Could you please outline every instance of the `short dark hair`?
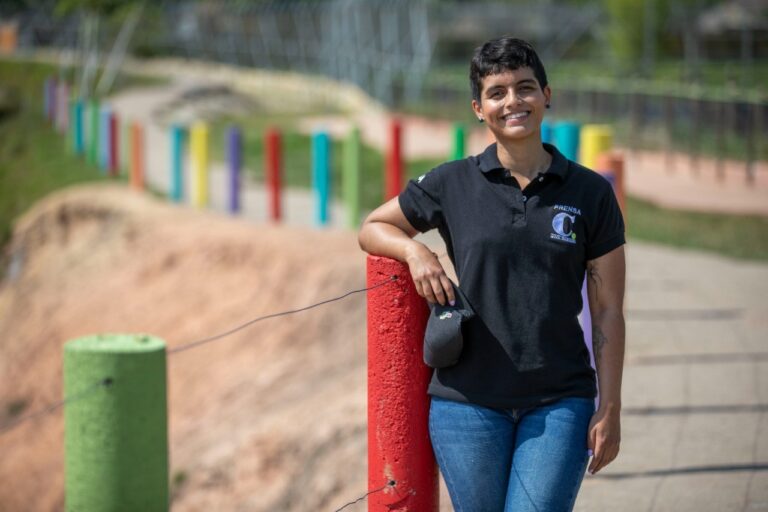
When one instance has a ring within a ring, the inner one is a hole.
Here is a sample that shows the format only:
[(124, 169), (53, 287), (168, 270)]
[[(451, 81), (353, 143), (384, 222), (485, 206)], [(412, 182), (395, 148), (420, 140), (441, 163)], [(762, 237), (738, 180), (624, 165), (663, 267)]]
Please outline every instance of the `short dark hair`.
[(533, 48), (527, 41), (510, 37), (503, 37), (498, 39), (489, 40), (475, 50), (470, 66), (470, 82), (473, 99), (479, 102), (482, 88), (482, 79), (489, 75), (502, 73), (506, 71), (513, 71), (523, 67), (530, 67), (533, 71), (534, 75), (542, 89), (548, 84), (544, 66)]

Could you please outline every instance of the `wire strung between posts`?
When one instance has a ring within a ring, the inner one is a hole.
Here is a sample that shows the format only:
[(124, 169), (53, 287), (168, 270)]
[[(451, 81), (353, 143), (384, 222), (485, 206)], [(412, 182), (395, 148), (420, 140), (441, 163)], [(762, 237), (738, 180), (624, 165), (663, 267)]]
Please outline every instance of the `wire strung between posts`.
[[(167, 351), (170, 354), (184, 351), (227, 336), (245, 328), (259, 321), (305, 311), (329, 303), (341, 300), (351, 295), (375, 289), (395, 280), (398, 276), (394, 275), (387, 279), (369, 287), (350, 291), (340, 296), (325, 300), (302, 308), (271, 314), (256, 318), (248, 322), (223, 333), (203, 339), (188, 343)], [(35, 418), (52, 413), (70, 403), (84, 399), (101, 386), (108, 387), (113, 383), (112, 377), (106, 377), (95, 383), (90, 387), (79, 393), (50, 405), (39, 411), (19, 418), (6, 425), (0, 426), (0, 435), (4, 434), (19, 425)]]
[(394, 480), (390, 480), (387, 484), (380, 488), (367, 492), (366, 494), (351, 502), (349, 502), (334, 511), (335, 512), (339, 512), (345, 508), (359, 502), (364, 499), (373, 494), (380, 492), (389, 487), (393, 487), (397, 484)]
[(340, 296), (329, 299), (304, 307), (298, 309), (265, 315), (249, 321), (244, 324), (222, 333), (206, 338), (181, 345), (167, 351), (168, 355), (188, 350), (210, 342), (214, 341), (232, 334), (262, 320), (284, 316), (304, 311), (329, 303), (341, 300), (351, 295), (371, 290), (382, 286), (397, 279), (397, 276), (392, 276), (386, 280), (369, 287), (350, 291)]
[(113, 382), (111, 378), (105, 378), (87, 388), (79, 393), (75, 394), (60, 401), (50, 405), (39, 411), (16, 419), (7, 424), (0, 427), (0, 434), (4, 434), (19, 425), (35, 418), (52, 413), (66, 405), (79, 401), (89, 396), (100, 387), (109, 387)]

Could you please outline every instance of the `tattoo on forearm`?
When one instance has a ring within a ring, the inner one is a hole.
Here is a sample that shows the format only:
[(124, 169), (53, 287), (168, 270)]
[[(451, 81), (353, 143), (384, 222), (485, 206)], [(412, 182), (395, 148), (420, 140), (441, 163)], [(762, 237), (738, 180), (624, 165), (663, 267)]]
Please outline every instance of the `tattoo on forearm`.
[(601, 358), (601, 353), (603, 348), (607, 342), (607, 339), (605, 335), (602, 331), (599, 326), (593, 325), (592, 338), (593, 347), (593, 351), (595, 359), (595, 364), (598, 365)]
[(598, 270), (597, 265), (593, 262), (588, 262), (586, 270), (588, 279), (592, 280), (596, 287), (600, 285), (602, 281), (601, 277)]

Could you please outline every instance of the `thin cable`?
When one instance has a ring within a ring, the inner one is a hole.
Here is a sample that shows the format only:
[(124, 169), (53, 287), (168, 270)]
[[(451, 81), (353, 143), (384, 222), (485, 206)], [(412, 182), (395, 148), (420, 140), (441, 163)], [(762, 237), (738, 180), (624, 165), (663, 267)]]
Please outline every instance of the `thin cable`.
[(380, 492), (389, 487), (393, 487), (397, 484), (394, 480), (390, 480), (387, 484), (380, 488), (367, 492), (366, 494), (351, 502), (349, 502), (334, 511), (335, 512), (339, 512), (345, 508), (361, 501), (371, 495)]
[(256, 318), (225, 332), (206, 338), (181, 345), (167, 351), (168, 354), (173, 354), (195, 348), (199, 346), (219, 339), (234, 333), (262, 320), (288, 315), (304, 311), (329, 303), (343, 299), (353, 294), (371, 290), (382, 286), (397, 279), (397, 276), (392, 276), (386, 280), (369, 287), (350, 291), (340, 296), (329, 299), (301, 308), (267, 315)]
[(112, 378), (104, 378), (80, 392), (48, 406), (34, 413), (16, 419), (7, 424), (0, 427), (0, 435), (4, 434), (21, 424), (36, 418), (42, 416), (52, 413), (66, 405), (76, 402), (85, 398), (91, 394), (100, 387), (109, 387), (112, 383)]
[[(397, 275), (393, 275), (389, 279), (365, 288), (350, 291), (340, 296), (329, 299), (301, 308), (263, 316), (259, 317), (226, 332), (214, 336), (189, 343), (167, 351), (168, 354), (184, 351), (227, 336), (259, 321), (305, 311), (325, 304), (343, 299), (353, 294), (371, 290), (382, 286), (397, 279)], [(67, 405), (85, 398), (101, 386), (108, 387), (113, 383), (112, 377), (106, 377), (95, 383), (81, 392), (50, 405), (34, 413), (16, 419), (0, 427), (0, 436), (21, 424), (41, 416), (50, 414)]]

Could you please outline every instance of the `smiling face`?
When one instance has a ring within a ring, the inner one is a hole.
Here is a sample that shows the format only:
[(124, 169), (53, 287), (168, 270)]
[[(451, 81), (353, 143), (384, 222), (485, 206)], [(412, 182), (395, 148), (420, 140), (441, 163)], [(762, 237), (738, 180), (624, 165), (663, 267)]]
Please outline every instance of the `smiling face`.
[(541, 88), (530, 67), (523, 67), (515, 70), (489, 75), (482, 79), (482, 88), (480, 92), (480, 104), (476, 100), (472, 100), (472, 107), (479, 119), (483, 119), (497, 140), (517, 140), (540, 134), (540, 127), (546, 106), (550, 100), (551, 92), (548, 86)]

